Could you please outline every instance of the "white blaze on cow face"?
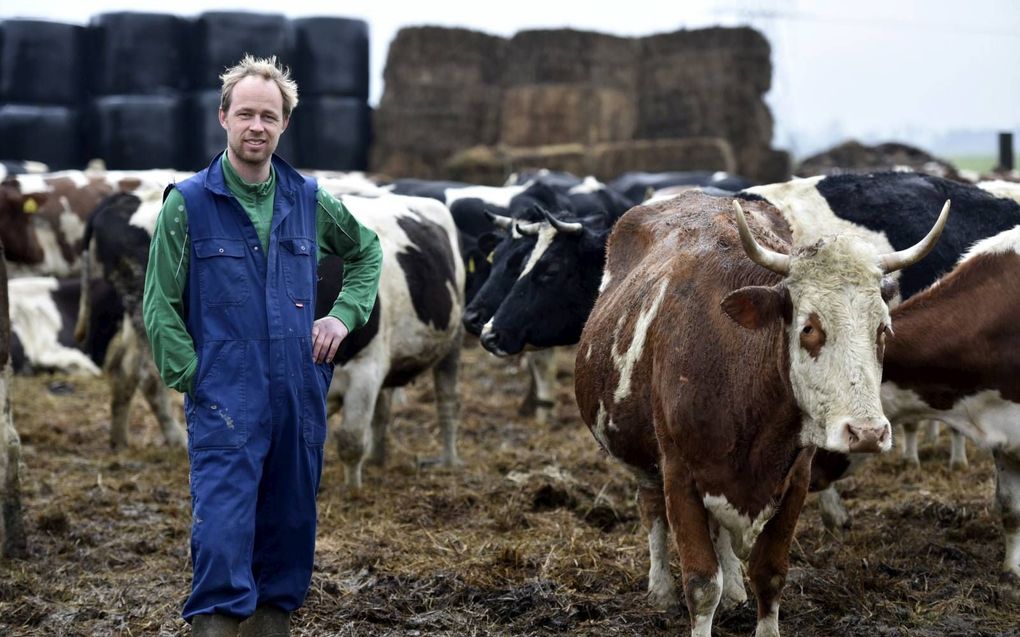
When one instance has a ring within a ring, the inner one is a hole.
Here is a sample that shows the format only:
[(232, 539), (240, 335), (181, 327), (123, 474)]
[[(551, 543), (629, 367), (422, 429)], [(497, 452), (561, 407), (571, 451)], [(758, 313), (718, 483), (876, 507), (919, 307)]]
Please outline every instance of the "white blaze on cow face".
[(557, 229), (547, 222), (541, 222), (537, 237), (537, 241), (529, 256), (529, 258), (517, 280), (523, 279), (535, 266), (551, 245), (557, 233)]
[[(822, 242), (791, 257), (789, 275), (786, 280), (792, 306), (792, 322), (788, 325), (789, 375), (794, 395), (803, 414), (801, 443), (847, 453), (858, 432), (876, 436), (877, 449), (859, 449), (887, 451), (892, 443), (890, 426), (882, 410), (880, 395), (882, 367), (876, 343), (879, 334), (891, 324), (889, 310), (881, 295), (882, 270), (878, 266), (875, 248), (858, 238), (842, 235)], [(816, 346), (818, 336), (823, 336), (821, 346)]]

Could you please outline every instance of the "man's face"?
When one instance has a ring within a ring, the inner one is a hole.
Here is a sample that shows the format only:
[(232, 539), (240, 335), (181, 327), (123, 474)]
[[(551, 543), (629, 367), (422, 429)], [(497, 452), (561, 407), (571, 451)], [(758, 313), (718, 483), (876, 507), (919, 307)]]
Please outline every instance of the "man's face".
[(289, 118), (283, 117), (283, 98), (279, 88), (275, 82), (256, 76), (248, 76), (238, 82), (233, 88), (228, 112), (219, 111), (219, 119), (222, 127), (227, 131), (228, 147), (233, 157), (242, 162), (257, 166), (262, 165), (269, 161), (278, 144), (279, 138), (289, 123)]

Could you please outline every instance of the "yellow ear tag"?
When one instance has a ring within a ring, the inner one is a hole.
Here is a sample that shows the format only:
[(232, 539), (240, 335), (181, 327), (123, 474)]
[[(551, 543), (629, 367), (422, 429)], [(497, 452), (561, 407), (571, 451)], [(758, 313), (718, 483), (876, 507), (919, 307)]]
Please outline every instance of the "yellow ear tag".
[(475, 273), (475, 264), (473, 258), (469, 258), (468, 265), (468, 273), (472, 274)]
[(494, 251), (492, 252), (490, 252), (487, 258), (487, 260), (490, 264), (493, 263)]
[(23, 207), (23, 211), (27, 214), (32, 214), (38, 211), (39, 205), (34, 198), (27, 198), (24, 202)]

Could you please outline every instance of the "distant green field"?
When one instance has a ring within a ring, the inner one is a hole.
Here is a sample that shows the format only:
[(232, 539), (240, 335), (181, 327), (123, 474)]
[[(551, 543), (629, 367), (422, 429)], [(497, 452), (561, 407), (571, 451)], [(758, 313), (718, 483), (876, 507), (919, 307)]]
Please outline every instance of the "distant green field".
[(992, 169), (996, 165), (998, 160), (996, 155), (967, 155), (963, 156), (953, 156), (947, 157), (947, 160), (960, 169), (974, 170), (980, 172), (986, 172)]

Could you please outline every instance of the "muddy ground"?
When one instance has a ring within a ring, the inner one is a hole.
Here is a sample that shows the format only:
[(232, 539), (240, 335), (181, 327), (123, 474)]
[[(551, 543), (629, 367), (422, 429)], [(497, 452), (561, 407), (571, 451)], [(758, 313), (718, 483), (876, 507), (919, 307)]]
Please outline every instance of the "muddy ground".
[[(684, 635), (688, 630), (687, 612), (659, 612), (646, 603), (647, 543), (636, 512), (634, 479), (599, 452), (573, 403), (569, 353), (561, 358), (561, 383), (555, 421), (541, 426), (515, 414), (527, 380), (516, 365), (493, 358), (477, 347), (464, 350), (461, 452), (467, 464), (459, 473), (419, 469), (416, 460), (439, 454), (430, 379), (409, 386), (404, 404), (396, 406), (386, 469), (369, 467), (363, 492), (351, 495), (341, 492), (342, 471), (333, 446), (329, 445), (322, 485), (316, 568), (306, 607), (295, 616), (295, 635), (336, 636)], [(12, 412), (23, 443), (25, 511), (30, 543), (28, 559), (0, 561), (0, 636), (188, 635), (179, 614), (189, 586), (187, 457), (184, 451), (163, 447), (157, 426), (139, 397), (135, 399), (131, 448), (114, 454), (108, 447), (108, 392), (103, 381), (55, 376), (15, 379)], [(792, 550), (792, 569), (781, 609), (780, 628), (786, 636), (1020, 636), (1020, 604), (1004, 595), (997, 578), (1003, 551), (1000, 523), (993, 507), (993, 467), (989, 455), (970, 446), (970, 469), (950, 473), (946, 435), (922, 449), (922, 470), (909, 469), (894, 454), (875, 460), (840, 487), (855, 520), (841, 541), (823, 531), (815, 498), (809, 497)], [(755, 623), (752, 604), (716, 616), (716, 636), (752, 635)]]

